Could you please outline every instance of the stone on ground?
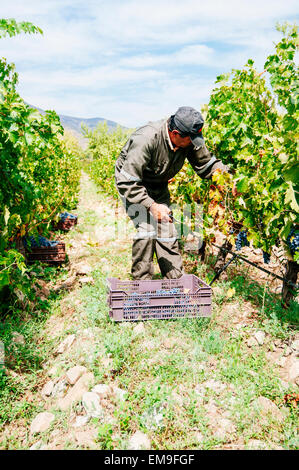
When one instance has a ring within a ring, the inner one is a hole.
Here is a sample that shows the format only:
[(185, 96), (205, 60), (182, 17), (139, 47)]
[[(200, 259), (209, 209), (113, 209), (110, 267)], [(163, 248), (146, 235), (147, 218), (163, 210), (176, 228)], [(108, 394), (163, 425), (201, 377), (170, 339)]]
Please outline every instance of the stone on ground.
[(95, 440), (97, 436), (97, 432), (96, 429), (92, 428), (90, 429), (79, 431), (79, 430), (75, 432), (75, 438), (79, 446), (92, 448), (96, 448)]
[[(38, 285), (36, 290), (37, 292), (37, 293), (41, 293), (45, 298), (49, 297), (50, 293), (50, 291), (48, 287), (46, 282), (41, 279), (38, 280)], [(39, 286), (40, 289), (38, 289)], [(38, 292), (39, 290), (41, 292)]]
[(74, 268), (77, 274), (80, 275), (85, 275), (90, 274), (92, 270), (91, 266), (86, 263), (83, 263), (83, 262), (74, 266)]
[(83, 330), (82, 331), (82, 337), (88, 339), (94, 339), (95, 335), (95, 333), (93, 329), (91, 328), (87, 328)]
[(292, 350), (298, 353), (299, 353), (299, 339), (297, 339), (293, 341), (290, 346)]
[(144, 332), (145, 330), (144, 324), (143, 323), (139, 323), (133, 328), (133, 332), (136, 334), (140, 334)]
[(249, 450), (265, 450), (269, 449), (269, 445), (265, 442), (260, 440), (255, 439), (251, 439), (250, 441), (249, 439), (247, 446), (245, 447)]
[(24, 336), (17, 332), (13, 332), (12, 335), (12, 342), (15, 344), (21, 345), (25, 345), (25, 340)]
[(111, 389), (109, 385), (105, 384), (97, 384), (91, 391), (95, 393), (101, 398), (105, 398), (111, 395)]
[(151, 448), (151, 444), (149, 439), (148, 436), (140, 431), (137, 431), (130, 437), (128, 445), (128, 450), (150, 450)]
[(215, 437), (222, 440), (230, 441), (234, 439), (234, 435), (236, 432), (236, 428), (233, 422), (226, 417), (222, 415), (222, 410), (216, 406), (214, 400), (210, 400), (208, 404), (205, 407), (207, 415), (209, 422), (209, 426)]
[(67, 381), (64, 378), (56, 383), (55, 384), (52, 391), (52, 396), (55, 397), (62, 397), (64, 396), (67, 389), (68, 385)]
[(73, 425), (74, 428), (78, 428), (86, 425), (90, 419), (90, 416), (86, 415), (82, 416), (77, 416), (74, 424)]
[(260, 330), (258, 331), (254, 334), (254, 338), (255, 338), (259, 345), (263, 345), (265, 340), (265, 336), (266, 336), (264, 332)]
[(221, 382), (220, 382), (212, 379), (202, 383), (202, 387), (205, 388), (207, 388), (214, 391), (216, 394), (220, 394), (221, 392), (227, 388), (227, 385)]
[(175, 344), (174, 340), (170, 339), (171, 338), (166, 338), (163, 342), (163, 346), (167, 349), (171, 349), (173, 348)]
[(68, 409), (71, 405), (77, 402), (82, 399), (83, 394), (88, 391), (89, 385), (94, 382), (94, 377), (93, 373), (89, 372), (82, 375), (75, 384), (67, 393), (64, 398), (60, 399), (57, 404), (58, 408), (63, 411)]
[(94, 279), (91, 277), (82, 277), (84, 278), (80, 278), (79, 282), (83, 285), (84, 284), (94, 284)]
[(276, 364), (281, 367), (285, 367), (287, 359), (284, 355), (282, 358), (281, 356), (278, 360), (277, 358)]
[(202, 443), (204, 441), (204, 437), (202, 433), (198, 431), (197, 433), (196, 431), (195, 437), (198, 443)]
[(32, 445), (29, 449), (30, 450), (48, 450), (48, 446), (42, 443), (42, 440), (39, 440), (39, 441)]
[(299, 360), (297, 359), (294, 361), (293, 361), (290, 367), (288, 372), (290, 381), (293, 381), (297, 383), (297, 382), (299, 378)]
[(236, 427), (235, 426), (229, 419), (221, 417), (220, 417), (216, 420), (215, 425), (215, 429), (214, 436), (219, 439), (226, 440), (233, 440), (233, 436), (236, 431)]
[(66, 373), (66, 378), (69, 384), (74, 385), (77, 381), (83, 374), (84, 373), (88, 372), (87, 371), (86, 367), (78, 365), (69, 369)]
[(31, 434), (33, 434), (43, 432), (47, 430), (50, 426), (53, 421), (54, 421), (55, 417), (52, 413), (46, 412), (42, 412), (37, 415), (34, 419), (31, 424), (30, 429)]
[(42, 395), (43, 396), (48, 397), (52, 394), (54, 387), (55, 383), (51, 380), (47, 382), (42, 389), (41, 393)]
[(287, 348), (286, 346), (283, 352), (284, 356), (288, 356), (292, 354), (293, 351), (291, 347), (287, 346)]
[(75, 340), (76, 337), (75, 334), (70, 334), (72, 335), (69, 335), (62, 341), (58, 347), (55, 352), (57, 354), (62, 354), (72, 345)]
[(53, 367), (49, 369), (47, 373), (48, 375), (48, 376), (52, 377), (57, 375), (59, 369), (57, 365), (54, 365)]
[(256, 341), (255, 337), (250, 337), (247, 341), (247, 346), (250, 347), (257, 346), (258, 344), (257, 339)]
[(256, 400), (255, 399), (255, 403), (259, 409), (261, 414), (265, 416), (269, 414), (271, 418), (280, 423), (284, 422), (284, 415), (275, 403), (274, 403), (269, 399), (265, 397), (261, 396)]
[(54, 286), (53, 290), (56, 291), (58, 291), (64, 289), (69, 289), (75, 284), (76, 280), (76, 274), (68, 278), (59, 285)]
[(126, 401), (127, 391), (120, 388), (114, 385), (111, 387), (113, 388), (113, 392), (116, 398), (121, 401)]
[(83, 394), (82, 399), (82, 403), (87, 415), (93, 418), (99, 418), (103, 417), (104, 413), (104, 411), (99, 401), (99, 396), (94, 392), (87, 392)]

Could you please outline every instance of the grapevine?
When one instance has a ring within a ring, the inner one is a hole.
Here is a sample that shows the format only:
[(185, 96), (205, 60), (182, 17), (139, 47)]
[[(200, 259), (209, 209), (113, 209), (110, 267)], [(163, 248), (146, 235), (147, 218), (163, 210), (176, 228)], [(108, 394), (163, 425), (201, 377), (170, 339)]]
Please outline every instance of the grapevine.
[(86, 126), (83, 126), (83, 134), (89, 139), (88, 154), (88, 158), (85, 165), (87, 171), (95, 182), (98, 185), (114, 198), (118, 198), (118, 193), (115, 186), (114, 179), (114, 168), (115, 162), (118, 157), (121, 150), (132, 131), (133, 130), (123, 130), (120, 126), (113, 131), (109, 131), (106, 123), (101, 124), (93, 131), (89, 130)]
[[(0, 191), (0, 262), (2, 266), (0, 272), (0, 289), (7, 284), (13, 291), (14, 283), (19, 281), (25, 270), (24, 257), (15, 249), (19, 240), (24, 239), (25, 245), (54, 246), (42, 235), (47, 235), (52, 219), (61, 211), (74, 208), (76, 204), (80, 173), (80, 148), (73, 137), (64, 132), (57, 114), (53, 111), (47, 111), (43, 116), (36, 110), (28, 106), (17, 92), (16, 88), (18, 77), (13, 64), (8, 64), (5, 59), (0, 59), (0, 164), (1, 168)], [(14, 20), (4, 20), (0, 21), (0, 37), (16, 35), (21, 32), (34, 33), (41, 33), (41, 29), (27, 22), (18, 23)]]
[[(215, 175), (212, 182), (199, 180), (187, 164), (172, 184), (173, 199), (189, 203), (192, 199), (204, 205), (204, 230), (206, 242), (213, 241), (214, 231), (219, 229), (232, 242), (235, 237), (231, 230), (234, 223), (239, 224), (247, 231), (248, 240), (255, 248), (260, 248), (268, 255), (264, 258), (267, 262), (272, 248), (279, 238), (286, 242), (292, 226), (298, 222), (298, 170), (296, 138), (296, 131), (298, 127), (298, 93), (295, 89), (299, 82), (298, 71), (294, 61), (295, 52), (298, 47), (298, 32), (296, 27), (286, 25), (277, 28), (285, 35), (275, 48), (275, 54), (269, 56), (261, 73), (254, 68), (254, 62), (250, 59), (243, 70), (236, 70), (218, 77), (208, 105), (203, 110), (206, 115), (205, 136), (207, 147), (228, 166), (232, 176), (231, 180), (223, 175)], [(290, 247), (289, 254), (294, 261), (298, 260), (298, 254)], [(233, 181), (240, 196), (231, 198)], [(269, 76), (272, 88), (267, 88), (265, 74)], [(277, 100), (280, 108), (275, 105)]]
[[(170, 182), (171, 201), (182, 206), (187, 203), (192, 205), (201, 204), (203, 211), (203, 236), (207, 244), (214, 242), (217, 230), (221, 232), (227, 237), (228, 243), (241, 247), (245, 240), (237, 240), (239, 230), (232, 230), (235, 226), (242, 227), (242, 232), (246, 232), (248, 242), (251, 246), (263, 250), (263, 260), (267, 265), (270, 261), (272, 247), (282, 241), (286, 249), (286, 256), (290, 263), (298, 263), (299, 258), (298, 245), (298, 237), (291, 234), (292, 227), (298, 226), (299, 201), (297, 140), (298, 118), (298, 86), (299, 80), (298, 67), (295, 62), (295, 54), (298, 49), (298, 27), (285, 24), (277, 28), (282, 34), (282, 38), (275, 46), (274, 53), (267, 58), (262, 71), (257, 70), (252, 59), (248, 60), (243, 69), (235, 69), (230, 72), (218, 76), (209, 102), (202, 111), (205, 116), (204, 136), (208, 150), (228, 166), (229, 173), (214, 172), (211, 180), (200, 180), (187, 162), (182, 169)], [(114, 164), (126, 136), (118, 139), (106, 129), (98, 128), (97, 132), (86, 132), (89, 142), (89, 171), (93, 178), (113, 197), (118, 197), (114, 184)]]

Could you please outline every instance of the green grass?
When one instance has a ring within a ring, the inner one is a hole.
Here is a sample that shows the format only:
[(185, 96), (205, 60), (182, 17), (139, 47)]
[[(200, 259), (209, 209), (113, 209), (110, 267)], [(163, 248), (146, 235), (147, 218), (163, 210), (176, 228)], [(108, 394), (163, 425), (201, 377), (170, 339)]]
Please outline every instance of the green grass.
[[(52, 267), (33, 265), (29, 271), (32, 283), (28, 281), (19, 286), (25, 293), (24, 301), (19, 301), (17, 297), (6, 312), (2, 312), (2, 320), (0, 324), (0, 341), (4, 344), (5, 356), (5, 367), (0, 368), (0, 430), (4, 425), (17, 419), (30, 419), (40, 406), (25, 398), (35, 392), (38, 387), (43, 363), (49, 354), (49, 344), (43, 340), (42, 331), (47, 320), (59, 306), (59, 295), (52, 293), (46, 301), (37, 296), (31, 286), (37, 283), (40, 278), (47, 281), (60, 279), (67, 273), (66, 269), (56, 269)], [(12, 340), (15, 332), (23, 336), (25, 344), (17, 344)], [(6, 370), (13, 371), (10, 375), (6, 375)]]
[[(22, 382), (7, 376), (0, 376), (0, 410), (5, 422), (22, 419), (29, 425), (32, 418), (40, 409), (40, 402), (34, 398), (30, 403), (22, 399), (29, 390), (35, 398), (40, 388), (41, 365), (45, 360), (51, 366), (53, 348), (68, 334), (90, 328), (94, 333), (94, 339), (90, 341), (85, 351), (79, 343), (70, 355), (55, 360), (61, 371), (80, 362), (93, 372), (97, 383), (113, 383), (127, 391), (126, 401), (115, 400), (113, 416), (114, 420), (110, 423), (92, 420), (98, 431), (96, 442), (99, 449), (126, 449), (131, 435), (138, 430), (145, 432), (151, 440), (153, 449), (216, 449), (230, 442), (215, 437), (210, 427), (206, 407), (212, 402), (223, 413), (227, 413), (236, 428), (235, 443), (239, 440), (246, 446), (250, 439), (261, 439), (270, 447), (274, 444), (289, 449), (298, 448), (296, 429), (299, 412), (284, 405), (283, 398), (286, 392), (295, 390), (291, 385), (286, 391), (280, 383), (277, 368), (267, 360), (268, 343), (261, 347), (248, 348), (245, 342), (253, 328), (263, 329), (272, 339), (286, 340), (294, 334), (296, 326), (296, 305), (284, 311), (275, 296), (240, 273), (240, 267), (228, 269), (228, 278), (217, 283), (217, 293), (213, 299), (213, 313), (211, 318), (148, 321), (144, 323), (144, 332), (138, 334), (134, 331), (135, 323), (127, 325), (112, 322), (108, 315), (106, 277), (129, 279), (131, 251), (130, 242), (117, 246), (107, 242), (98, 246), (86, 245), (88, 262), (92, 263), (94, 284), (86, 285), (67, 296), (67, 303), (74, 306), (74, 300), (80, 300), (71, 319), (57, 338), (48, 338), (43, 331), (46, 320), (52, 315), (62, 315), (66, 305), (60, 306), (65, 294), (53, 294), (46, 305), (23, 321), (19, 311), (5, 322), (2, 335), (8, 348), (11, 343), (11, 331), (18, 331), (26, 337), (26, 344), (30, 344), (30, 353), (21, 348), (14, 359), (16, 369), (22, 373)], [(89, 233), (92, 242), (102, 218), (94, 211), (80, 205), (77, 212), (81, 222), (76, 230), (66, 235), (67, 244), (83, 233)], [(253, 404), (259, 396), (264, 396), (276, 403), (286, 416), (282, 426), (269, 419), (261, 423)], [(81, 193), (83, 199), (90, 202), (90, 208), (99, 201), (107, 210), (105, 217), (105, 230), (114, 230), (114, 214), (109, 212), (110, 203), (102, 192), (97, 193), (93, 184), (85, 181)], [(245, 300), (255, 313), (250, 325), (237, 332), (230, 311), (226, 309), (232, 304), (242, 311)], [(187, 255), (186, 262), (189, 271), (205, 279), (212, 273), (211, 265), (197, 264), (195, 255)], [(62, 430), (67, 431), (69, 414), (55, 411), (56, 421)], [(202, 397), (198, 391), (206, 381), (219, 381), (224, 387), (219, 391), (205, 388)], [(16, 435), (1, 443), (4, 448), (20, 447)], [(227, 297), (227, 291), (235, 288), (234, 297)], [(75, 448), (75, 443), (65, 442), (65, 448)], [(43, 275), (51, 279), (52, 272), (45, 270)], [(202, 442), (198, 443), (197, 432), (203, 436)], [(48, 434), (42, 437), (47, 443), (51, 440)], [(59, 275), (62, 279), (66, 274), (60, 271)]]

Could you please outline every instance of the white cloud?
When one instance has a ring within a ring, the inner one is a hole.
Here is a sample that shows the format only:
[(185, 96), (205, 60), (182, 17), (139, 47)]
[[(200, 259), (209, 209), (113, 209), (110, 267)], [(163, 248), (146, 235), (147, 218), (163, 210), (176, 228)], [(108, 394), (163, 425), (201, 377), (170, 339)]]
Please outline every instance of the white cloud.
[(151, 0), (151, 2), (135, 0), (116, 3), (111, 19), (111, 10), (109, 4), (93, 5), (90, 10), (99, 18), (99, 27), (106, 37), (118, 37), (118, 41), (125, 44), (139, 41), (143, 44), (175, 44), (206, 40), (220, 40), (224, 41), (235, 38), (248, 28), (258, 30), (267, 26), (273, 27), (273, 22), (277, 19), (287, 19), (289, 15), (294, 16), (298, 10), (297, 2), (293, 0), (284, 3), (279, 0), (226, 0), (212, 0), (208, 2), (201, 0), (186, 0), (182, 2), (178, 0)]
[(155, 80), (166, 75), (164, 73), (154, 70), (132, 70), (109, 66), (84, 70), (78, 73), (57, 70), (49, 72), (45, 70), (40, 72), (38, 75), (33, 71), (27, 71), (22, 73), (21, 78), (23, 83), (30, 83), (32, 86), (46, 88), (49, 90), (59, 91), (67, 86), (68, 90), (79, 88), (83, 91), (87, 88), (90, 92), (93, 88), (96, 90), (110, 86), (114, 83), (119, 84), (127, 82), (134, 83), (147, 80)]
[(261, 69), (267, 55), (273, 50), (273, 43), (279, 36), (274, 27), (276, 21), (288, 20), (294, 21), (298, 8), (296, 0), (250, 0), (186, 0), (182, 2), (178, 0), (116, 0), (112, 3), (105, 0), (22, 0), (1, 1), (1, 16), (30, 21), (44, 29), (44, 37), (27, 35), (1, 40), (1, 55), (16, 63), (20, 78), (20, 91), (25, 100), (42, 108), (55, 108), (61, 113), (84, 117), (100, 116), (131, 126), (169, 114), (182, 104), (188, 104), (197, 107), (208, 100), (216, 75), (221, 72), (227, 72), (233, 67), (241, 67), (249, 58), (253, 58)]
[(196, 44), (187, 46), (172, 53), (164, 54), (147, 54), (125, 58), (120, 60), (120, 65), (128, 67), (139, 67), (141, 68), (158, 66), (163, 65), (173, 65), (175, 66), (185, 64), (191, 65), (210, 64), (213, 60), (214, 53), (213, 49), (204, 45), (198, 45)]
[[(83, 90), (79, 91), (80, 100), (76, 99), (76, 91), (63, 94), (63, 87), (58, 90), (53, 87), (46, 95), (46, 100), (42, 91), (42, 87), (36, 89), (33, 95), (26, 94), (26, 102), (37, 104), (32, 99), (37, 97), (38, 106), (44, 109), (54, 109), (61, 114), (71, 115), (81, 117), (101, 117), (118, 122), (129, 127), (135, 127), (144, 123), (150, 120), (157, 120), (174, 113), (179, 106), (186, 105), (192, 106), (199, 109), (207, 100), (212, 88), (212, 85), (209, 80), (198, 79), (190, 81), (189, 76), (178, 79), (174, 77), (170, 78), (161, 78), (155, 81), (155, 86), (147, 87), (147, 93), (140, 92), (132, 93), (130, 100), (127, 100), (125, 95), (121, 95), (116, 99), (114, 95), (108, 94), (103, 90), (99, 89), (88, 93), (88, 87)], [(22, 95), (25, 96), (25, 89)]]

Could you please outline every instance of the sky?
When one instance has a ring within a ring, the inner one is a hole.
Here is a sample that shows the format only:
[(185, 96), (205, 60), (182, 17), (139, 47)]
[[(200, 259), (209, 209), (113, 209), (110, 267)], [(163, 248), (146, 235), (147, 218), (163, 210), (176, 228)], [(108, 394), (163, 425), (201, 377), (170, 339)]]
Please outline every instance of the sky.
[(100, 117), (114, 121), (126, 127), (137, 127), (151, 120), (158, 120), (175, 113), (179, 106), (191, 106), (198, 109), (208, 101), (217, 76), (234, 68), (242, 68), (249, 58), (254, 60), (257, 68), (262, 71), (267, 56), (274, 51), (274, 43), (281, 37), (275, 28), (276, 22), (298, 22), (299, 4), (297, 0), (153, 0), (149, 1), (139, 0), (0, 0), (0, 17), (32, 22), (43, 30), (43, 35), (24, 35), (0, 40), (0, 55), (15, 63), (19, 78), (18, 90), (25, 101), (43, 109), (54, 109), (60, 114), (85, 118)]

